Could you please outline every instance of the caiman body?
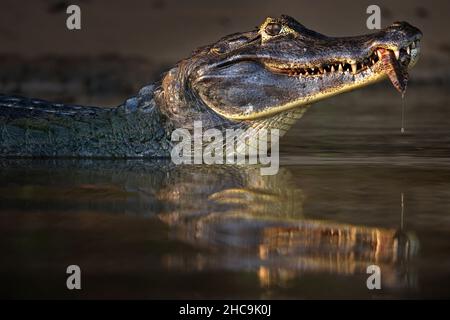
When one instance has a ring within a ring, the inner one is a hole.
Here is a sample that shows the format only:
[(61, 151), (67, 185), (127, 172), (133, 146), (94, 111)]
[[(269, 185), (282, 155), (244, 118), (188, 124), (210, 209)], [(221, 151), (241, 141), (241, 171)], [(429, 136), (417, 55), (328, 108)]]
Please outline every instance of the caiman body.
[(171, 130), (156, 106), (153, 97), (153, 87), (149, 86), (142, 89), (137, 97), (127, 100), (123, 105), (113, 108), (79, 106), (73, 105), (54, 104), (40, 100), (16, 97), (0, 96), (0, 105), (1, 155), (19, 156), (64, 157), (95, 157), (118, 158), (149, 157), (165, 157), (169, 155)]
[(418, 61), (421, 32), (405, 22), (398, 22), (373, 34), (351, 37), (328, 37), (308, 29), (287, 15), (276, 18), (269, 18), (257, 29), (228, 36), (211, 45), (199, 49), (166, 73), (158, 83), (143, 88), (137, 95), (118, 107), (110, 108), (75, 106), (56, 104), (40, 100), (0, 95), (0, 156), (47, 157), (97, 157), (118, 158), (141, 157), (169, 157), (171, 148), (171, 132), (177, 128), (192, 129), (194, 121), (201, 121), (204, 129), (215, 128), (220, 130), (253, 128), (278, 129), (283, 135), (312, 103), (379, 81), (388, 77), (399, 91), (405, 92), (407, 80), (407, 71)]

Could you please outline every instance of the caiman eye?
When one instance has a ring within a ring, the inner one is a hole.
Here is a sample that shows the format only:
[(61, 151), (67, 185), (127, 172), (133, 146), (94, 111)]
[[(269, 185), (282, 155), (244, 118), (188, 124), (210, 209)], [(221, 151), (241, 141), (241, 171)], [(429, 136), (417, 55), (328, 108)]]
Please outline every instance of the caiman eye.
[(265, 31), (268, 35), (273, 36), (275, 36), (279, 34), (282, 28), (282, 26), (278, 23), (270, 23), (265, 27)]

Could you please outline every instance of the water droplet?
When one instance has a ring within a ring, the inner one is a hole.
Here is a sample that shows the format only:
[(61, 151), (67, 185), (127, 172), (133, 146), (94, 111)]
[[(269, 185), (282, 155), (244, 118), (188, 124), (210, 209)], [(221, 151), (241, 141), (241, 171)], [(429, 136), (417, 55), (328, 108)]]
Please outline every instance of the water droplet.
[(400, 130), (402, 134), (405, 132), (405, 106), (406, 102), (405, 95), (406, 94), (402, 93), (402, 106), (401, 123), (401, 130)]

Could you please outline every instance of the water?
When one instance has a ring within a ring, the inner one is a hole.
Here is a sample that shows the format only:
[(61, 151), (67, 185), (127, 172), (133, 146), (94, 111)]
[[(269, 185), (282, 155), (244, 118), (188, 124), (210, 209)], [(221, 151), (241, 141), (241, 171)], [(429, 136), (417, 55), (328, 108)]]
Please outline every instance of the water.
[[(408, 134), (398, 133), (398, 96), (394, 91), (384, 104), (366, 98), (359, 104), (361, 97), (374, 97), (379, 91), (358, 93), (335, 99), (332, 104), (315, 106), (283, 141), (280, 172), (274, 176), (261, 176), (259, 168), (227, 166), (176, 166), (166, 161), (140, 161), (0, 159), (0, 249), (2, 253), (0, 296), (10, 298), (367, 298), (393, 298), (450, 297), (450, 142), (448, 117), (441, 116), (448, 110), (448, 93), (424, 91), (432, 99), (423, 100), (424, 93), (412, 88), (409, 92), (409, 109)], [(82, 290), (77, 292), (66, 290), (66, 267), (73, 263), (82, 268)], [(382, 274), (382, 291), (369, 291), (366, 286), (366, 267), (372, 264), (380, 266)]]
[(403, 92), (402, 96), (402, 100), (401, 115), (401, 133), (404, 133), (405, 131), (405, 106), (406, 104), (405, 99), (405, 95)]

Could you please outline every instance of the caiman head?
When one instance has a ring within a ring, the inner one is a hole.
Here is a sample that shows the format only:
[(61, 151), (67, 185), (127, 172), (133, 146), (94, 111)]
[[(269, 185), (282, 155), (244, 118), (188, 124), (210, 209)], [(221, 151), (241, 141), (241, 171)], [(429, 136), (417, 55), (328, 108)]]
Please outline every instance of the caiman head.
[(252, 126), (264, 124), (271, 124), (285, 129), (306, 110), (306, 106), (318, 101), (358, 88), (363, 87), (389, 77), (396, 88), (403, 93), (406, 89), (407, 71), (419, 60), (421, 32), (416, 28), (405, 22), (397, 22), (386, 28), (371, 34), (349, 37), (329, 37), (308, 29), (291, 17), (284, 15), (278, 18), (267, 18), (261, 26), (252, 31), (233, 34), (223, 38), (214, 44), (199, 49), (189, 58), (182, 61), (165, 75), (158, 95), (163, 110), (178, 127), (189, 127), (194, 120), (202, 120), (210, 126), (221, 127), (228, 127), (234, 124), (248, 124)]

